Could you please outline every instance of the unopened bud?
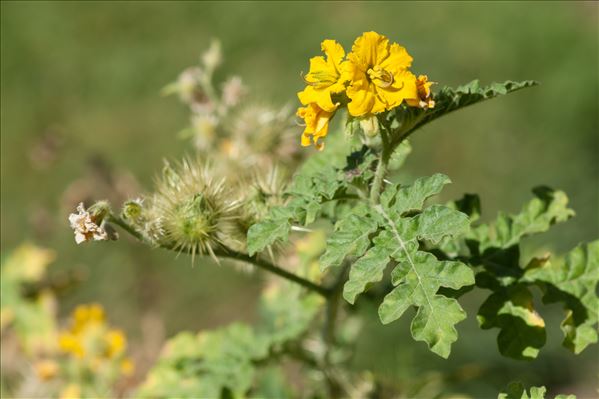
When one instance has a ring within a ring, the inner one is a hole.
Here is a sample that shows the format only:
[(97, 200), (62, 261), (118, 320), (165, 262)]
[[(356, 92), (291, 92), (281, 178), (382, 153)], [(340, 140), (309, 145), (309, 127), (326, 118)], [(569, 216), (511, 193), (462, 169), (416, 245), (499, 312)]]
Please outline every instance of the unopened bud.
[(202, 56), (202, 60), (206, 68), (210, 71), (212, 71), (221, 64), (222, 60), (222, 56), (221, 47), (220, 41), (216, 39), (213, 39), (209, 48), (206, 52), (204, 52)]
[(141, 216), (143, 208), (143, 199), (135, 199), (133, 200), (129, 200), (124, 203), (122, 211), (122, 215), (124, 219), (135, 221), (139, 219)]
[(370, 116), (372, 117), (365, 118), (360, 120), (360, 126), (366, 136), (370, 137), (374, 137), (375, 136), (379, 133), (380, 129), (378, 121), (376, 117), (374, 116)]

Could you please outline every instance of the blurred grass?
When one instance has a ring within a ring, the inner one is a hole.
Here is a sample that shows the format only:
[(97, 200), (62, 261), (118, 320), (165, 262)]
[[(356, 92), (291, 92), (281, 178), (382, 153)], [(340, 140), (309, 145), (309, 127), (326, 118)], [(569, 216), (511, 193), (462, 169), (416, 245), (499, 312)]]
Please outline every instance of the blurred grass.
[[(590, 2), (429, 2), (407, 3), (373, 2), (254, 2), (120, 2), (1, 2), (1, 242), (3, 252), (28, 239), (59, 250), (58, 264), (63, 268), (87, 267), (88, 280), (65, 298), (66, 308), (82, 300), (104, 302), (115, 324), (124, 326), (134, 337), (141, 335), (140, 319), (145, 311), (156, 310), (165, 321), (167, 333), (221, 324), (237, 318), (251, 319), (259, 279), (207, 263), (192, 268), (188, 259), (123, 241), (110, 245), (75, 246), (61, 198), (71, 182), (88, 174), (91, 157), (101, 157), (117, 170), (129, 170), (148, 189), (163, 157), (177, 158), (189, 148), (174, 136), (187, 122), (187, 113), (173, 98), (161, 98), (158, 91), (187, 66), (194, 64), (213, 36), (222, 40), (226, 62), (219, 75), (240, 74), (258, 99), (270, 104), (296, 103), (295, 94), (301, 87), (300, 71), (307, 71), (309, 57), (318, 54), (320, 40), (333, 37), (349, 49), (354, 38), (366, 30), (376, 30), (403, 44), (414, 57), (414, 72), (422, 72), (441, 85), (458, 85), (478, 77), (482, 82), (535, 79), (543, 85), (459, 112), (429, 126), (412, 140), (416, 150), (405, 167), (412, 176), (443, 172), (454, 180), (446, 198), (477, 191), (482, 197), (485, 218), (492, 218), (498, 209), (517, 211), (534, 185), (545, 184), (566, 190), (579, 217), (528, 245), (533, 253), (540, 245), (562, 251), (599, 236), (598, 89), (598, 6)], [(50, 131), (62, 138), (56, 159), (41, 168), (31, 161), (32, 151)], [(490, 347), (497, 331), (481, 332), (465, 325), (459, 330), (468, 334), (454, 351), (480, 355), (478, 340)], [(558, 330), (549, 355), (574, 367), (573, 357), (555, 345), (560, 339)], [(581, 383), (589, 393), (588, 378), (575, 372), (566, 383)], [(516, 364), (490, 355), (488, 364)], [(382, 367), (399, 367), (402, 361), (390, 358)], [(425, 354), (426, 364), (439, 364)]]

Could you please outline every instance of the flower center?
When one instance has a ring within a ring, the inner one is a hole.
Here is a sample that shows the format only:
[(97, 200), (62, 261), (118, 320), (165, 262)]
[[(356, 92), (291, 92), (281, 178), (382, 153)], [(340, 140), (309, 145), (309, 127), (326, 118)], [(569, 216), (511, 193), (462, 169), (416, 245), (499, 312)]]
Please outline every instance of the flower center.
[(371, 81), (378, 86), (382, 88), (386, 88), (392, 85), (394, 80), (393, 74), (391, 72), (387, 71), (380, 67), (377, 65), (367, 70), (367, 73)]

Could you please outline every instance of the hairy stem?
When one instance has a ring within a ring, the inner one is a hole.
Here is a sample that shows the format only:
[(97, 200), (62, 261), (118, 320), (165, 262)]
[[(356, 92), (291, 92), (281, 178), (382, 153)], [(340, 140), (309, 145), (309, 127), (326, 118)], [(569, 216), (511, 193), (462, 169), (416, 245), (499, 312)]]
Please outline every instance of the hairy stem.
[[(251, 264), (261, 269), (265, 270), (302, 286), (321, 295), (327, 299), (330, 294), (330, 289), (319, 285), (290, 272), (265, 260), (242, 253), (223, 246), (213, 251), (217, 257), (236, 260)], [(117, 216), (110, 214), (107, 220), (119, 226), (133, 236), (144, 243), (149, 244), (145, 238), (129, 224)], [(170, 245), (160, 245), (161, 248), (172, 250), (178, 250)]]
[(329, 289), (326, 288), (301, 277), (275, 265), (263, 259), (252, 257), (246, 254), (231, 250), (227, 248), (223, 248), (223, 250), (216, 250), (215, 254), (217, 257), (237, 260), (252, 264), (257, 267), (270, 272), (300, 285), (325, 297), (325, 298), (329, 296)]
[(381, 129), (381, 135), (383, 146), (371, 188), (370, 193), (370, 200), (371, 204), (376, 205), (379, 203), (379, 199), (382, 188), (384, 177), (387, 171), (389, 160), (393, 150), (390, 145), (385, 129)]

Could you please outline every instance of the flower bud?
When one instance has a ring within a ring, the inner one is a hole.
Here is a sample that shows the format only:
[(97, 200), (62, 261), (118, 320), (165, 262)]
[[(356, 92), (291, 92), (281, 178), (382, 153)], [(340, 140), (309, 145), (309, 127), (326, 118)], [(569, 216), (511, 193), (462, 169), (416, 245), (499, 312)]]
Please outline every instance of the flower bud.
[(222, 60), (222, 54), (220, 41), (216, 39), (212, 39), (209, 49), (202, 54), (202, 60), (207, 70), (212, 71), (221, 64)]
[(367, 137), (373, 137), (377, 135), (380, 131), (379, 123), (376, 116), (367, 117), (367, 118), (360, 119), (360, 126), (364, 133)]
[(143, 209), (143, 199), (135, 199), (133, 200), (129, 200), (124, 203), (122, 211), (122, 218), (133, 221), (137, 221), (141, 218)]

